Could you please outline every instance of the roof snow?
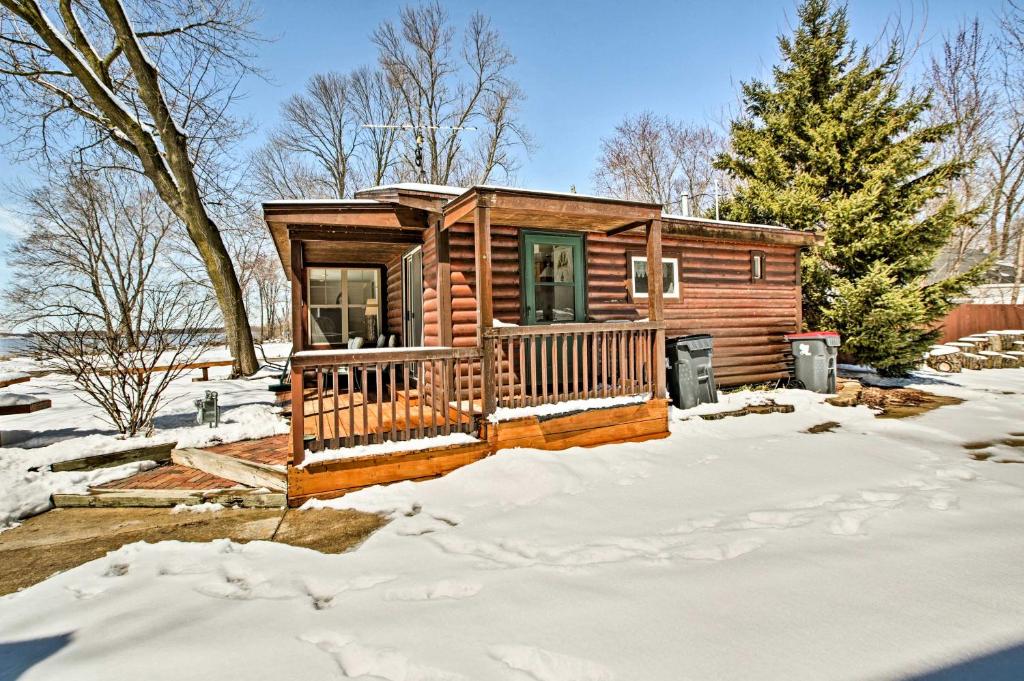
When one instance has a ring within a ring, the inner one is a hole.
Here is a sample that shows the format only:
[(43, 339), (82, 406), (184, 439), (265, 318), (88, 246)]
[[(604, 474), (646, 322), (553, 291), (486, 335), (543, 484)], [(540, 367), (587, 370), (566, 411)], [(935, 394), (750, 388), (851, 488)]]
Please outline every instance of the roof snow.
[(683, 215), (662, 213), (662, 218), (668, 220), (684, 221), (702, 223), (713, 225), (739, 227), (757, 229), (776, 229), (789, 231), (789, 228), (781, 226), (752, 223), (746, 223)]
[(461, 195), (467, 191), (467, 188), (453, 186), (421, 183), (403, 182), (405, 183), (399, 183), (375, 186), (360, 191), (360, 193), (367, 192), (390, 190), (401, 190), (422, 192), (444, 194), (455, 196)]
[(287, 205), (295, 204), (314, 205), (337, 205), (341, 206), (348, 205), (373, 205), (382, 203), (372, 199), (280, 199), (278, 200), (272, 200), (264, 201), (262, 205), (288, 204)]

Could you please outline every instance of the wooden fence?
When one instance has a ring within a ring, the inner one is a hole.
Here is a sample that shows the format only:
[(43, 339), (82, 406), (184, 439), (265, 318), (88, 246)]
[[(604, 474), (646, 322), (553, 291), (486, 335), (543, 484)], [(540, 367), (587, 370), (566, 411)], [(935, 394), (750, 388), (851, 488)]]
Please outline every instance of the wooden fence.
[(964, 304), (954, 309), (940, 324), (942, 331), (941, 342), (950, 342), (966, 336), (991, 330), (1024, 329), (1024, 305), (1004, 304)]

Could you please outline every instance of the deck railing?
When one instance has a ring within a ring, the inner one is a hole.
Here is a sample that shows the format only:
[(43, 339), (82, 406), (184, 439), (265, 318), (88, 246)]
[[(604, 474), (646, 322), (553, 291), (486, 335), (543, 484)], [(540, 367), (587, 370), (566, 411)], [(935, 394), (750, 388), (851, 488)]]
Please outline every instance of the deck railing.
[(296, 447), (296, 462), (301, 461), (303, 448), (313, 451), (450, 434), (456, 432), (475, 433), (475, 416), (481, 399), (480, 348), (390, 348), (380, 349), (296, 352), (292, 359), (293, 421), (302, 413), (304, 442)]
[(292, 359), (292, 395), (294, 464), (303, 461), (306, 452), (460, 433), (477, 434), (482, 419), (498, 408), (527, 407), (566, 401), (658, 393), (658, 372), (661, 365), (663, 322), (616, 322), (485, 328), (481, 347), (434, 347), (296, 352)]
[(660, 322), (617, 322), (611, 323), (557, 324), (543, 326), (506, 326), (487, 329), (484, 334), (485, 356), (493, 356), (494, 403), (496, 407), (525, 407), (571, 400), (636, 395), (656, 392), (656, 353), (664, 352), (658, 342), (658, 334), (665, 326)]

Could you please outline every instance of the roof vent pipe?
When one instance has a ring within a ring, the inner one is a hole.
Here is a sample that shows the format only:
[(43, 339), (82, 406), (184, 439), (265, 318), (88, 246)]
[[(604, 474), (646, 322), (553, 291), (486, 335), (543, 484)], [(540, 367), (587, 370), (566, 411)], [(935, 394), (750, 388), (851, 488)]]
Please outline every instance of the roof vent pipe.
[(687, 193), (682, 194), (682, 195), (682, 202), (681, 204), (682, 214), (685, 218), (690, 216), (690, 195)]

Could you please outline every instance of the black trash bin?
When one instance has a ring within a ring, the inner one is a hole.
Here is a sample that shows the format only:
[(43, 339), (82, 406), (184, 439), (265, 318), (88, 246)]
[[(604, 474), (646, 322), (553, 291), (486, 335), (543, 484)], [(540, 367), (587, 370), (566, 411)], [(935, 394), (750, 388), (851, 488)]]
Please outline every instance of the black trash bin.
[(837, 356), (840, 345), (840, 335), (832, 331), (819, 332), (789, 334), (784, 338), (791, 343), (791, 349), (794, 360), (794, 378), (802, 384), (805, 389), (819, 393), (834, 394), (836, 390)]
[(682, 409), (689, 409), (701, 403), (717, 403), (717, 387), (712, 366), (713, 344), (712, 336), (707, 334), (697, 334), (667, 339), (666, 344), (667, 367), (669, 392), (674, 405)]

